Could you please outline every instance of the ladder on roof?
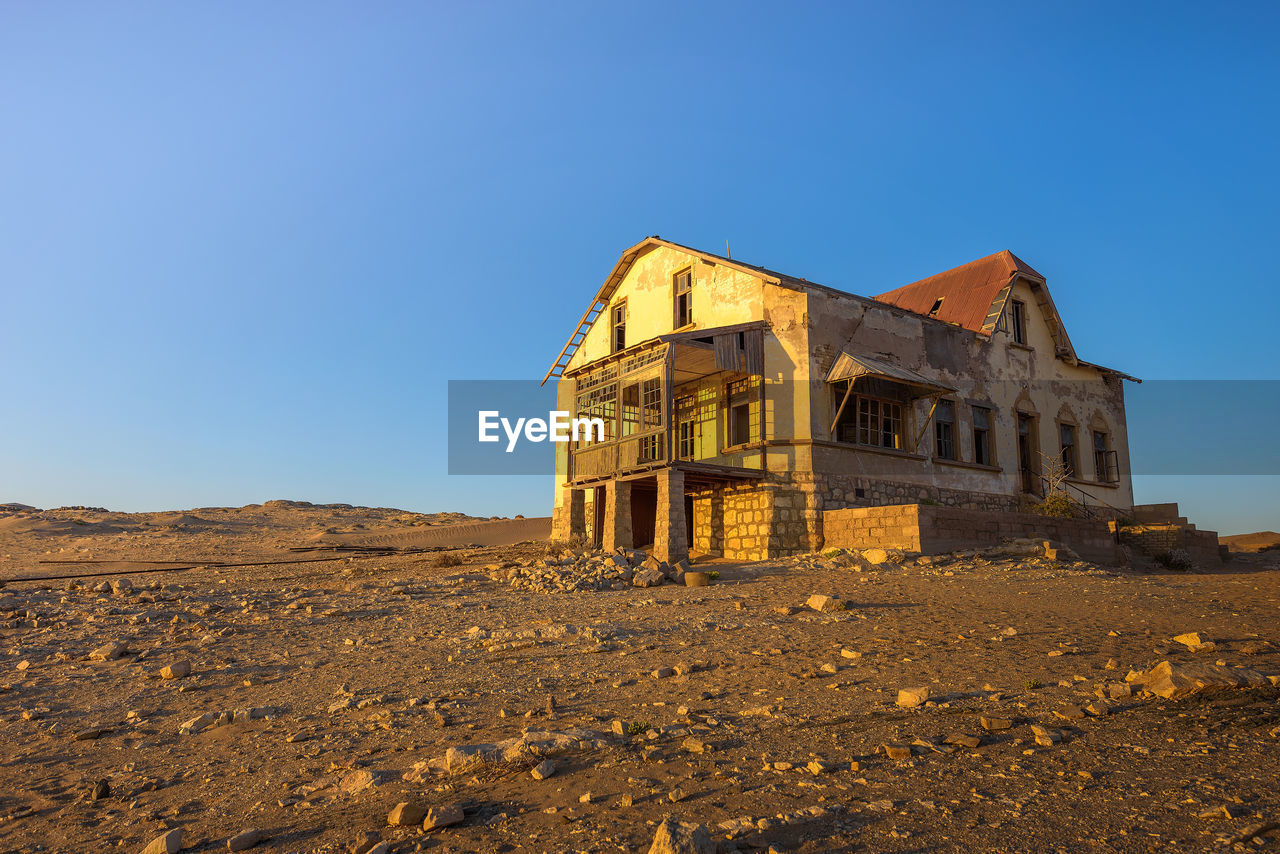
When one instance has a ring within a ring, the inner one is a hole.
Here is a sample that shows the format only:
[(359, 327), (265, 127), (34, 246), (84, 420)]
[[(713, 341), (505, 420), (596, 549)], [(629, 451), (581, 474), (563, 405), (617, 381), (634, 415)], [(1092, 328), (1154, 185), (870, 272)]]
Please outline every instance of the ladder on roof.
[(597, 298), (584, 314), (576, 330), (566, 343), (556, 361), (544, 377), (540, 385), (544, 385), (553, 376), (560, 377), (585, 337), (588, 331), (594, 322), (607, 307), (608, 303), (607, 299)]

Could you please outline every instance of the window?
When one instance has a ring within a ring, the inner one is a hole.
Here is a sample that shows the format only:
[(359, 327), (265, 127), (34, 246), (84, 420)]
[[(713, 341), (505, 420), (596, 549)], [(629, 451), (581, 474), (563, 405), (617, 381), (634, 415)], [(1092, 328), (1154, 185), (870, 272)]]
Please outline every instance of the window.
[(1064, 472), (1067, 477), (1076, 477), (1078, 470), (1078, 454), (1076, 442), (1076, 426), (1069, 424), (1060, 424), (1060, 436), (1061, 460)]
[[(605, 427), (603, 440), (608, 441), (614, 438), (615, 427), (617, 383), (608, 383), (577, 395), (577, 417), (592, 418), (599, 418), (603, 420)], [(585, 431), (583, 435), (595, 435), (590, 431)], [(579, 443), (586, 444), (581, 439)]]
[(728, 410), (727, 433), (727, 445), (732, 446), (746, 444), (754, 440), (758, 435), (758, 415), (758, 407), (754, 406), (758, 394), (759, 377), (731, 381), (727, 388)]
[(691, 395), (685, 395), (676, 399), (674, 403), (677, 424), (678, 458), (687, 460), (695, 458), (697, 447), (697, 406), (695, 397)]
[(933, 304), (927, 315), (934, 318), (941, 309), (944, 299), (944, 298), (938, 298)]
[(626, 322), (626, 304), (624, 300), (614, 305), (611, 310), (611, 352), (617, 352), (626, 348), (626, 336), (625, 332)]
[(902, 449), (902, 409), (899, 403), (871, 398), (859, 397), (857, 415), (857, 440), (859, 444), (895, 449)]
[(629, 436), (634, 434), (638, 431), (639, 425), (640, 403), (639, 386), (633, 383), (623, 386), (621, 390), (621, 436)]
[(1109, 448), (1109, 436), (1105, 431), (1093, 430), (1093, 441), (1094, 459), (1096, 478), (1098, 482), (1111, 482), (1113, 478), (1109, 470), (1110, 453)]
[(662, 381), (656, 378), (641, 381), (641, 430), (651, 430), (662, 426)]
[(1013, 339), (1016, 343), (1025, 345), (1027, 343), (1026, 336), (1026, 312), (1025, 305), (1022, 301), (1016, 300), (1011, 300), (1010, 313)]
[(947, 400), (939, 400), (934, 413), (936, 457), (944, 459), (956, 459), (954, 423), (955, 419), (954, 402)]
[[(840, 410), (833, 437), (838, 441), (842, 442), (895, 449), (903, 449), (903, 427), (902, 406), (900, 402), (851, 394)], [(833, 386), (833, 411), (840, 407), (845, 398), (845, 386)]]
[(976, 406), (972, 408), (973, 428), (973, 462), (982, 465), (993, 465), (991, 430), (991, 409)]
[(692, 278), (690, 269), (675, 274), (673, 286), (674, 300), (674, 327), (678, 329), (692, 323), (692, 307), (691, 303), (692, 291)]

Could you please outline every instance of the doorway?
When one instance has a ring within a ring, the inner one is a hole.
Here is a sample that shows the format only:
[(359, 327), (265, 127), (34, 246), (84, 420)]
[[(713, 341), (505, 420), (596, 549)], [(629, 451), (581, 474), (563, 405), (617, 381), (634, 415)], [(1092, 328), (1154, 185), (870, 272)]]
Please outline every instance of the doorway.
[(1021, 412), (1017, 412), (1017, 435), (1019, 468), (1022, 492), (1036, 495), (1040, 495), (1040, 477), (1038, 459), (1038, 446), (1036, 432), (1036, 416)]
[(591, 540), (593, 548), (599, 549), (603, 547), (603, 536), (605, 521), (605, 486), (595, 486), (591, 495), (593, 499), (592, 526)]
[(655, 539), (655, 531), (657, 496), (656, 480), (650, 478), (631, 481), (631, 506), (632, 538), (636, 549), (651, 549)]

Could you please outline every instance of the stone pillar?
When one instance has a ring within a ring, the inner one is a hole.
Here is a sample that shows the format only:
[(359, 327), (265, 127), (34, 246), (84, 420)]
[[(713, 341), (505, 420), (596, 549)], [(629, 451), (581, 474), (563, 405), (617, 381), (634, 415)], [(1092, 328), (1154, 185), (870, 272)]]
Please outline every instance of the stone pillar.
[(568, 542), (576, 537), (585, 539), (586, 531), (585, 500), (585, 490), (573, 488), (563, 488), (563, 502), (553, 510), (552, 531), (552, 540)]
[(605, 505), (603, 538), (602, 542), (604, 550), (611, 551), (619, 547), (634, 548), (631, 520), (631, 482), (615, 480), (608, 483), (605, 488)]
[(683, 472), (677, 469), (659, 469), (656, 474), (657, 484), (654, 555), (657, 559), (671, 563), (688, 558), (689, 548), (687, 537)]

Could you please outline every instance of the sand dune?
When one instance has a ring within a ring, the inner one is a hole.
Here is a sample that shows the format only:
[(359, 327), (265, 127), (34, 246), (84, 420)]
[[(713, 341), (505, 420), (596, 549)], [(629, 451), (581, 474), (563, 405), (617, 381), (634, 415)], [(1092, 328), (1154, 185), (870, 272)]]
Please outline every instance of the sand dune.
[(314, 542), (318, 544), (394, 548), (399, 549), (410, 548), (453, 547), (473, 544), (487, 546), (506, 545), (524, 541), (549, 539), (551, 524), (550, 516), (535, 518), (468, 522), (459, 524), (428, 528), (415, 527), (396, 530), (392, 529), (366, 533), (362, 532), (335, 534), (324, 533), (315, 536)]

